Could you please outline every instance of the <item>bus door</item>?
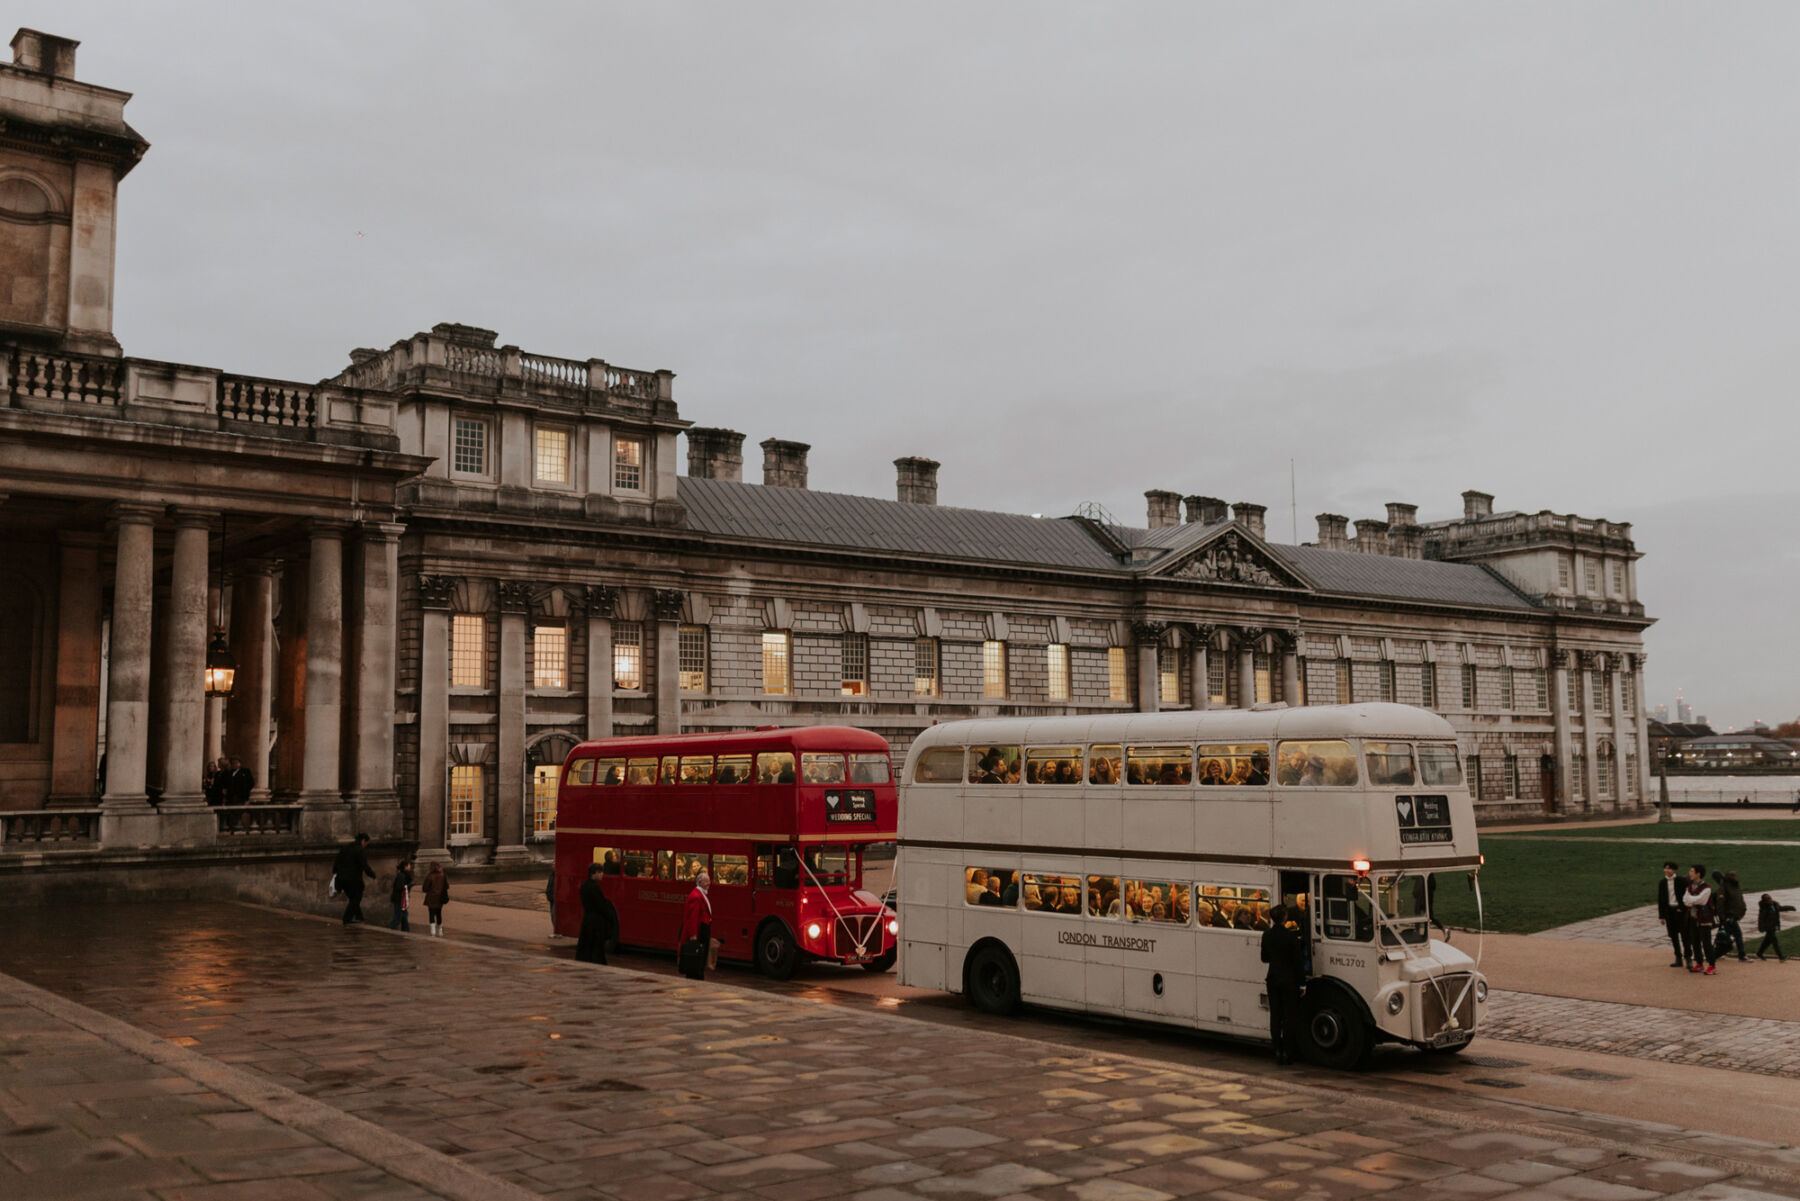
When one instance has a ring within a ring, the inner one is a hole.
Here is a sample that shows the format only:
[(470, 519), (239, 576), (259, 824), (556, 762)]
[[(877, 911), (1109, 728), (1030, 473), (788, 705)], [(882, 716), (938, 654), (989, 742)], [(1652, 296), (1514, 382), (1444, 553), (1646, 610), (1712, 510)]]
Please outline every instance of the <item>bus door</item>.
[(1310, 873), (1293, 871), (1281, 871), (1279, 885), (1280, 899), (1287, 912), (1287, 920), (1300, 934), (1305, 955), (1306, 975), (1312, 975), (1314, 934), (1311, 916), (1312, 877)]
[(1365, 996), (1372, 994), (1381, 952), (1374, 944), (1374, 917), (1368, 877), (1347, 873), (1330, 873), (1320, 875), (1313, 921), (1315, 941), (1311, 969), (1313, 976), (1332, 976), (1343, 980)]
[(778, 916), (797, 932), (798, 922), (797, 898), (799, 879), (799, 861), (796, 849), (791, 844), (755, 844), (755, 887), (753, 891), (752, 914), (755, 923), (759, 925), (764, 917)]

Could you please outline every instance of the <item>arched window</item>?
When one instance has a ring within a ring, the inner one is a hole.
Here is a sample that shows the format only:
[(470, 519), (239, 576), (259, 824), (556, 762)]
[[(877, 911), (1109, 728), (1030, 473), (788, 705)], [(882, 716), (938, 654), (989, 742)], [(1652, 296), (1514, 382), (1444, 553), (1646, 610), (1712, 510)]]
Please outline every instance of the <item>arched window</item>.
[(533, 839), (554, 839), (556, 824), (556, 802), (561, 766), (577, 743), (573, 737), (562, 733), (551, 733), (539, 737), (527, 750), (527, 794), (530, 800), (529, 823), (529, 837)]

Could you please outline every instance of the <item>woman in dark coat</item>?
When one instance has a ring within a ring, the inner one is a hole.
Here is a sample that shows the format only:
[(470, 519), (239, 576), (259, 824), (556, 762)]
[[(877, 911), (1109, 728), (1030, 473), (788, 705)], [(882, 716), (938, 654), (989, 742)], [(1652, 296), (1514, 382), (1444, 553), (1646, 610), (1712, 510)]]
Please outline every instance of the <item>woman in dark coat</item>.
[(448, 877), (440, 863), (432, 862), (423, 882), (424, 899), (428, 914), (431, 936), (441, 937), (443, 933), (443, 909), (449, 897)]
[(579, 892), (583, 910), (583, 918), (579, 933), (576, 954), (577, 961), (606, 964), (605, 944), (607, 939), (606, 901), (600, 883), (602, 868), (598, 863), (589, 865), (586, 879), (581, 886)]
[(700, 943), (700, 954), (689, 957), (689, 962), (681, 966), (684, 974), (695, 980), (703, 979), (710, 947), (710, 930), (712, 911), (708, 894), (711, 882), (709, 872), (703, 869), (696, 875), (694, 887), (685, 901), (682, 927), (678, 943), (678, 963), (682, 946), (695, 939)]

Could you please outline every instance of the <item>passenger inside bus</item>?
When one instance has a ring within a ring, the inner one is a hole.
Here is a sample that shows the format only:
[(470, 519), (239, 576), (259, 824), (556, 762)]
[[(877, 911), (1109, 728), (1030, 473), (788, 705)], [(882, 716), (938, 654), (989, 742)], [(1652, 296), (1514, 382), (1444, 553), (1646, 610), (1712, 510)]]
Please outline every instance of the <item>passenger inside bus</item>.
[(1120, 747), (1094, 747), (1091, 751), (1089, 782), (1098, 785), (1113, 785), (1118, 783), (1120, 778)]
[(620, 765), (615, 763), (609, 765), (603, 782), (604, 786), (614, 786), (624, 783)]
[(802, 779), (807, 784), (840, 784), (844, 782), (844, 758), (839, 754), (808, 752), (802, 754)]
[(604, 854), (601, 867), (602, 874), (608, 876), (616, 876), (621, 875), (621, 867), (613, 851), (607, 850)]

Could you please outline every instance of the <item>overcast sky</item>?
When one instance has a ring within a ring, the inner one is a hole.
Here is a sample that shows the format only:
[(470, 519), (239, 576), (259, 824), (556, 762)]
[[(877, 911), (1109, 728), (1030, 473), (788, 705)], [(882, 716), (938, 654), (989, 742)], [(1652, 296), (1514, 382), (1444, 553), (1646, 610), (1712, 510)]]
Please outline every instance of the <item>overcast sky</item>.
[(1684, 692), (1719, 727), (1800, 713), (1795, 381), (1800, 378), (1800, 161), (1799, 8), (1790, 4), (1009, 4), (182, 4), (25, 0), (19, 23), (80, 39), (79, 77), (137, 93), (126, 113), (153, 148), (122, 187), (116, 329), (129, 354), (309, 380), (335, 373), (353, 346), (383, 346), (442, 320), (483, 325), (530, 351), (673, 371), (683, 417), (748, 433), (753, 481), (763, 437), (809, 441), (813, 487), (892, 496), (892, 458), (911, 453), (940, 459), (942, 503), (1061, 515), (1090, 500), (1141, 526), (1147, 487), (1267, 503), (1271, 536), (1290, 540), (1289, 459), (1296, 467), (1299, 539), (1312, 540), (1321, 510), (1372, 518), (1389, 499), (1419, 503), (1423, 521), (1456, 515), (1464, 488), (1494, 492), (1498, 509), (1554, 510), (1635, 523), (1653, 705)]

